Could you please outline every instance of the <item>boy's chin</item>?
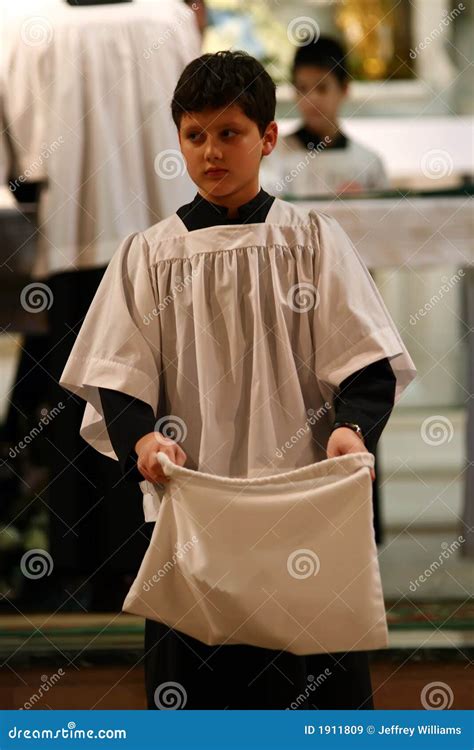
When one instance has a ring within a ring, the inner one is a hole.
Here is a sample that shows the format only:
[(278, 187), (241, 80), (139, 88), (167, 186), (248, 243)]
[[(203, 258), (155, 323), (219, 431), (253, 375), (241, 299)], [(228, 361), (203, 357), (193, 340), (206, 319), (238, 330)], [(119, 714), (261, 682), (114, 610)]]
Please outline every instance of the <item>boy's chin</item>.
[(209, 180), (202, 183), (198, 186), (200, 190), (206, 192), (209, 196), (213, 196), (222, 198), (235, 192), (235, 186), (227, 184), (221, 183), (213, 183)]

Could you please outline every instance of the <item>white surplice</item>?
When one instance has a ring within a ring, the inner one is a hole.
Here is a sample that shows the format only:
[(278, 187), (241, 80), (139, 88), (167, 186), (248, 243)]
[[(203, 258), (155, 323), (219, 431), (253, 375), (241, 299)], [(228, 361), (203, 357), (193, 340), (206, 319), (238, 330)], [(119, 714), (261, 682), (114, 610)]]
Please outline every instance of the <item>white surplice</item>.
[[(166, 424), (172, 425), (177, 439), (188, 456), (186, 467), (218, 475), (250, 477), (287, 471), (324, 459), (333, 416), (333, 397), (341, 381), (366, 365), (388, 356), (396, 378), (396, 403), (417, 371), (372, 279), (353, 244), (336, 220), (323, 212), (305, 209), (275, 198), (264, 223), (214, 226), (189, 232), (177, 214), (127, 238), (121, 244), (108, 267), (63, 372), (60, 384), (87, 401), (80, 435), (103, 454), (116, 459), (105, 424), (98, 387), (110, 388), (148, 402), (160, 423), (158, 431), (166, 433)], [(147, 519), (155, 519), (161, 487), (142, 481)]]

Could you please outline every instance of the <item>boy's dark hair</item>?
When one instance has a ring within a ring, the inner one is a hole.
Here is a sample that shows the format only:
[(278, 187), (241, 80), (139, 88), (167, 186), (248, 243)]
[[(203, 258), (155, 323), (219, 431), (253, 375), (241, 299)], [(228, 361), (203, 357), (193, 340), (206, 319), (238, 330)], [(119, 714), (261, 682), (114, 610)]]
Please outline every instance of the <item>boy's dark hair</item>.
[(341, 87), (348, 81), (349, 73), (346, 64), (346, 53), (343, 47), (339, 42), (332, 38), (323, 36), (313, 40), (309, 43), (298, 47), (293, 61), (292, 76), (294, 82), (296, 69), (301, 66), (315, 66), (326, 69), (332, 73), (337, 79)]
[(202, 55), (189, 63), (179, 78), (171, 103), (171, 113), (178, 130), (183, 113), (200, 112), (207, 108), (221, 108), (227, 105), (236, 104), (240, 106), (245, 115), (256, 123), (262, 136), (269, 122), (274, 121), (276, 104), (275, 84), (260, 62), (244, 51), (230, 51), (226, 50)]

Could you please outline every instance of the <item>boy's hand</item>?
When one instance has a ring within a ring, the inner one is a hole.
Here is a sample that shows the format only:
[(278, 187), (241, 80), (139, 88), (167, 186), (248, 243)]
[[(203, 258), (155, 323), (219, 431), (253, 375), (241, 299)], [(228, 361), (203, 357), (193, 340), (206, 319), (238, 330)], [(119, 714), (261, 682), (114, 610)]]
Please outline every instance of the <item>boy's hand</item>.
[[(356, 433), (352, 429), (345, 427), (339, 427), (332, 432), (328, 441), (327, 448), (327, 458), (332, 458), (344, 455), (349, 453), (364, 452), (368, 452), (364, 443)], [(375, 481), (375, 471), (371, 467), (370, 472), (372, 481)]]
[(162, 452), (166, 454), (172, 462), (180, 466), (184, 465), (187, 459), (186, 455), (179, 444), (164, 436), (158, 432), (152, 432), (144, 436), (137, 441), (135, 445), (135, 450), (138, 456), (137, 463), (137, 467), (144, 478), (153, 483), (165, 483), (169, 481), (169, 477), (164, 474), (162, 467), (156, 456), (157, 452)]

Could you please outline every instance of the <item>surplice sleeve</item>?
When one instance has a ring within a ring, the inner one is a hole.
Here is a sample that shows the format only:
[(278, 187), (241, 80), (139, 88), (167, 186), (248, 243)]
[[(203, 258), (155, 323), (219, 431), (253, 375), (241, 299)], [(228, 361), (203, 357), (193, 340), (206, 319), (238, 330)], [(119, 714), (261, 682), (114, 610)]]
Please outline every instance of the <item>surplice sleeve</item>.
[(136, 233), (125, 239), (110, 261), (80, 330), (60, 379), (60, 385), (87, 401), (80, 431), (81, 436), (100, 453), (118, 460), (109, 436), (99, 392), (101, 387), (120, 392), (140, 400), (151, 407), (153, 414), (157, 413), (159, 397), (161, 362), (161, 341), (157, 305), (149, 262), (149, 246), (141, 233)]
[(316, 288), (313, 327), (315, 354), (315, 367), (318, 380), (332, 389), (338, 388), (347, 377), (366, 366), (387, 357), (396, 378), (395, 395), (395, 404), (416, 374), (416, 368), (372, 278), (353, 243), (337, 221), (323, 212), (311, 211), (314, 233)]

